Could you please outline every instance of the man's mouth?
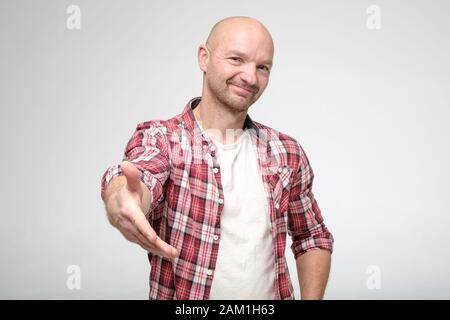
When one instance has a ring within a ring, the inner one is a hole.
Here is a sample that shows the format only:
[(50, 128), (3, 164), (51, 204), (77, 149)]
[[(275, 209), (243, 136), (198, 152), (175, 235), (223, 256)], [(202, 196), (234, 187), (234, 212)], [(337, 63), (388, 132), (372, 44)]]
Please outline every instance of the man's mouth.
[(248, 94), (256, 94), (258, 90), (257, 89), (246, 86), (241, 85), (236, 83), (230, 82), (229, 84), (233, 85), (236, 89), (237, 87), (239, 91), (244, 92)]

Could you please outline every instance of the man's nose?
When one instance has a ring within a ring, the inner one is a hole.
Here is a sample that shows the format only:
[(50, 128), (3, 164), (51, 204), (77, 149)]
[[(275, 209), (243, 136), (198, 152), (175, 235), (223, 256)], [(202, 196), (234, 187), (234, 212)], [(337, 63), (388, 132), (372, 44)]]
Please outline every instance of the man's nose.
[(256, 71), (256, 67), (252, 64), (247, 64), (241, 74), (241, 79), (245, 82), (250, 86), (255, 86), (257, 83)]

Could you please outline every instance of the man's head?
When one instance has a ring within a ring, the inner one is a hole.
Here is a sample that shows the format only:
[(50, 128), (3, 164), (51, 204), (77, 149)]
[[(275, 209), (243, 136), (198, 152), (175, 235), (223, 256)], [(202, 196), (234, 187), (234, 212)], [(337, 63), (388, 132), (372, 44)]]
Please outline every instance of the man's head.
[(203, 97), (215, 101), (235, 112), (246, 111), (261, 95), (267, 86), (272, 65), (274, 50), (273, 42), (270, 34), (263, 24), (254, 19), (246, 17), (230, 17), (216, 23), (209, 34), (206, 44), (199, 47), (198, 54), (199, 66), (204, 73), (203, 90)]

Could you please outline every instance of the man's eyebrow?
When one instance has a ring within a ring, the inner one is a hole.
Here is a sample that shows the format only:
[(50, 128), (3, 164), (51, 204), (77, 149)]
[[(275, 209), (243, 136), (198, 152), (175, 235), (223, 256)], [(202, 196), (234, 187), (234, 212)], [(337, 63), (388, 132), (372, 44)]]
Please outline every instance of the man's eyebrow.
[(263, 61), (262, 64), (272, 66), (273, 62), (272, 60), (265, 60), (267, 61)]
[(248, 56), (244, 53), (238, 50), (229, 50), (228, 53), (228, 55), (235, 55), (245, 57), (246, 57)]
[[(229, 52), (228, 50), (228, 55), (234, 55), (242, 57), (247, 58), (247, 55), (244, 53), (238, 50), (230, 50)], [(261, 63), (267, 65), (272, 66), (273, 63), (272, 60), (265, 60)]]

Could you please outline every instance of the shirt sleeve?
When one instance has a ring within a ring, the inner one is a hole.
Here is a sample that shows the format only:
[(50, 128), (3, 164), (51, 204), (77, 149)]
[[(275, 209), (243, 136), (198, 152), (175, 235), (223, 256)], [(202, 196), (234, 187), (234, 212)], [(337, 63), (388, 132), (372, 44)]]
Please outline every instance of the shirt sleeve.
[(308, 251), (314, 249), (324, 249), (332, 252), (334, 240), (332, 235), (325, 225), (318, 205), (314, 197), (312, 190), (314, 175), (308, 159), (301, 146), (299, 144), (300, 151), (299, 165), (298, 169), (294, 174), (289, 199), (288, 228), (288, 232), (291, 237), (293, 242), (291, 248), (296, 258)]
[[(169, 146), (165, 135), (161, 128), (151, 122), (147, 122), (138, 125), (135, 131), (126, 146), (124, 153), (123, 160), (130, 161), (135, 167), (141, 171), (141, 181), (147, 186), (151, 193), (152, 201), (149, 210), (150, 213), (163, 198), (164, 193), (163, 190), (165, 183), (170, 173), (170, 167)], [(109, 167), (102, 176), (101, 187), (101, 192), (103, 193), (112, 179), (122, 174), (120, 164), (116, 164)]]

